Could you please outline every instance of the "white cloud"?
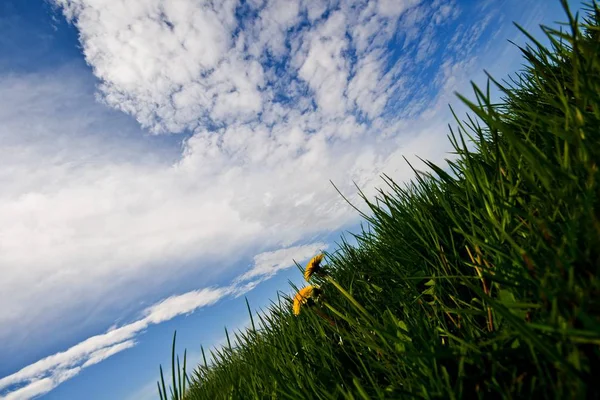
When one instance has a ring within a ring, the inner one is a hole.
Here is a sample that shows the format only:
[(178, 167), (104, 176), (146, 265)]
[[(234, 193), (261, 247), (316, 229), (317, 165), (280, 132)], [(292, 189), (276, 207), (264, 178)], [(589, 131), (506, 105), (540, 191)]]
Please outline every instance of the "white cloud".
[[(274, 0), (270, 0), (265, 2), (259, 16), (249, 32), (244, 33), (252, 37), (252, 41), (247, 43), (248, 51), (253, 57), (260, 58), (265, 49), (273, 56), (279, 58), (285, 55), (286, 51), (285, 42), (287, 30), (298, 22), (299, 14), (301, 10), (299, 0), (290, 0), (285, 2)], [(308, 9), (314, 8), (312, 4)]]
[[(255, 91), (256, 81), (247, 80), (244, 74), (237, 76), (236, 71), (252, 69), (252, 62), (227, 57), (233, 43), (232, 32), (235, 25), (235, 7), (237, 2), (232, 0), (195, 2), (191, 1), (162, 1), (158, 0), (114, 1), (55, 0), (56, 4), (62, 7), (67, 17), (75, 21), (80, 30), (86, 59), (94, 68), (94, 72), (102, 81), (100, 88), (107, 104), (134, 115), (145, 126), (172, 131), (179, 131), (187, 126), (196, 124), (203, 108), (211, 108), (223, 101), (222, 97), (247, 107)], [(247, 110), (254, 113), (255, 104)]]
[(381, 114), (387, 102), (387, 91), (390, 85), (390, 81), (389, 76), (382, 78), (381, 64), (380, 60), (384, 56), (379, 52), (372, 52), (357, 62), (356, 71), (349, 83), (347, 93), (348, 99), (356, 105), (360, 111), (364, 112), (371, 118), (375, 118)]
[(326, 243), (313, 243), (313, 244), (284, 248), (273, 251), (260, 253), (254, 257), (254, 264), (251, 269), (239, 277), (239, 281), (260, 278), (264, 279), (269, 277), (281, 270), (294, 266), (293, 261), (300, 262), (307, 260), (328, 247)]
[(233, 287), (226, 288), (210, 288), (194, 291), (171, 297), (146, 309), (144, 317), (129, 324), (108, 331), (102, 334), (91, 337), (73, 346), (67, 350), (47, 357), (25, 367), (13, 374), (0, 379), (0, 392), (15, 385), (21, 386), (5, 394), (5, 399), (27, 399), (48, 392), (63, 382), (75, 376), (83, 369), (102, 361), (111, 356), (134, 346), (136, 342), (132, 339), (151, 325), (160, 323), (171, 319), (177, 316), (187, 314), (199, 308), (213, 304), (228, 294), (232, 293)]
[(43, 379), (37, 380), (23, 387), (9, 393), (1, 399), (8, 400), (26, 400), (31, 399), (38, 396), (46, 393), (50, 391), (57, 386), (52, 378), (44, 378)]
[(377, 3), (378, 12), (382, 15), (388, 17), (397, 17), (403, 13), (407, 9), (419, 3), (421, 0), (379, 0)]
[(169, 320), (180, 314), (190, 313), (200, 307), (206, 306), (214, 303), (224, 296), (230, 293), (232, 289), (227, 288), (225, 289), (204, 289), (190, 292), (180, 295), (170, 297), (151, 307), (146, 310), (146, 316), (144, 320), (149, 323), (156, 324)]
[[(145, 309), (142, 318), (120, 327), (114, 327), (102, 334), (91, 337), (64, 351), (45, 358), (27, 366), (15, 373), (0, 379), (0, 393), (4, 390), (9, 390), (3, 399), (28, 399), (46, 393), (65, 381), (73, 377), (86, 368), (102, 361), (109, 357), (136, 345), (135, 338), (150, 326), (170, 320), (178, 316), (191, 313), (200, 308), (211, 305), (228, 295), (240, 296), (251, 290), (261, 281), (269, 278), (279, 271), (292, 265), (294, 260), (303, 260), (314, 255), (318, 251), (328, 247), (323, 243), (314, 243), (306, 245), (280, 249), (259, 254), (254, 259), (254, 264), (250, 270), (237, 278), (231, 286), (218, 288), (207, 288), (169, 297)], [(18, 388), (10, 390), (15, 384)], [(250, 283), (242, 282), (254, 279)]]
[[(343, 1), (337, 5), (321, 2), (272, 0), (242, 4), (234, 0), (219, 2), (206, 0), (198, 2), (189, 0), (175, 1), (145, 0), (125, 1), (53, 0), (80, 30), (84, 55), (101, 82), (100, 92), (104, 101), (111, 106), (134, 115), (140, 123), (156, 132), (179, 132), (186, 129), (202, 128), (206, 122), (227, 123), (255, 120), (258, 114), (269, 111), (281, 83), (291, 96), (294, 91), (303, 91), (302, 85), (291, 91), (287, 81), (296, 77), (308, 85), (321, 112), (327, 115), (339, 115), (346, 111), (346, 91), (351, 65), (348, 52), (353, 49), (361, 55), (386, 46), (396, 32), (398, 18), (419, 5), (419, 0), (357, 2)], [(451, 3), (439, 2), (433, 11), (439, 19), (455, 10)], [(405, 18), (403, 29), (418, 29), (419, 18)], [(308, 27), (304, 25), (306, 17), (315, 24)], [(283, 71), (273, 61), (285, 63)], [(330, 12), (326, 18), (320, 18), (329, 7)], [(235, 13), (242, 6), (242, 19)], [(382, 103), (375, 107), (381, 111)], [(377, 82), (375, 75), (369, 78)], [(381, 65), (387, 60), (379, 59)]]
[(345, 112), (344, 103), (344, 93), (347, 82), (349, 64), (342, 53), (347, 50), (348, 44), (345, 37), (347, 25), (346, 16), (341, 12), (336, 12), (304, 38), (304, 46), (297, 55), (295, 62), (299, 63), (299, 77), (306, 81), (315, 93), (318, 106), (325, 113), (341, 113)]
[(136, 342), (133, 340), (128, 340), (123, 342), (118, 343), (112, 346), (106, 347), (91, 353), (89, 357), (81, 366), (82, 369), (98, 363), (122, 351), (135, 346)]

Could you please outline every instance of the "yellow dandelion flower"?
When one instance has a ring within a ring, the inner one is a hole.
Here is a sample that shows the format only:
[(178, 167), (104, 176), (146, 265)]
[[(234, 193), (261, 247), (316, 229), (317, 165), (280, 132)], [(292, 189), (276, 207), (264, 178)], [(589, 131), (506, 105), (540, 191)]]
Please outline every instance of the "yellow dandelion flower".
[(304, 276), (306, 281), (310, 281), (309, 280), (312, 275), (320, 270), (320, 264), (324, 258), (324, 254), (319, 254), (311, 259), (307, 265), (305, 269)]
[(301, 307), (304, 303), (305, 304), (312, 296), (315, 289), (312, 285), (303, 288), (299, 290), (299, 292), (295, 295), (293, 303), (293, 312), (295, 316), (299, 315)]

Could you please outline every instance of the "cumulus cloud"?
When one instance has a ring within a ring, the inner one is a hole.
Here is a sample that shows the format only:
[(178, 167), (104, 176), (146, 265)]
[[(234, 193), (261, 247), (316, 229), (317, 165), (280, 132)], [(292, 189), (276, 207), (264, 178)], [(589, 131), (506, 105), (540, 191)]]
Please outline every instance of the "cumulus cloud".
[[(262, 114), (272, 112), (275, 103), (286, 110), (311, 108), (311, 98), (316, 104), (319, 117), (329, 118), (342, 116), (356, 106), (372, 118), (377, 117), (386, 103), (386, 92), (392, 84), (390, 76), (381, 84), (381, 78), (389, 72), (388, 65), (398, 63), (383, 52), (401, 28), (406, 37), (404, 47), (412, 46), (418, 32), (427, 31), (418, 44), (416, 54), (406, 58), (421, 63), (436, 49), (440, 38), (434, 36), (434, 28), (458, 16), (458, 9), (450, 0), (422, 3), (417, 0), (390, 1), (386, 0), (319, 2), (302, 0), (228, 1), (173, 1), (147, 0), (125, 1), (53, 0), (79, 29), (85, 58), (101, 81), (100, 93), (105, 103), (135, 116), (142, 125), (156, 132), (176, 132), (199, 129), (208, 126), (261, 120)], [(276, 101), (280, 95), (294, 100), (292, 104)], [(364, 85), (370, 91), (367, 97), (362, 89)], [(376, 97), (375, 106), (368, 102)]]
[[(96, 75), (102, 80), (101, 89), (108, 104), (135, 115), (144, 126), (164, 125), (165, 130), (177, 131), (189, 124), (195, 124), (205, 107), (224, 101), (222, 96), (251, 112), (257, 107), (251, 101), (257, 87), (245, 84), (245, 78), (252, 73), (252, 62), (234, 58), (224, 59), (233, 43), (232, 32), (236, 22), (234, 14), (236, 2), (232, 0), (196, 2), (190, 1), (110, 1), (90, 2), (83, 0), (57, 0), (56, 4), (62, 7), (67, 18), (75, 20), (80, 31), (86, 59), (92, 66)], [(202, 81), (201, 76), (206, 76), (208, 82)]]

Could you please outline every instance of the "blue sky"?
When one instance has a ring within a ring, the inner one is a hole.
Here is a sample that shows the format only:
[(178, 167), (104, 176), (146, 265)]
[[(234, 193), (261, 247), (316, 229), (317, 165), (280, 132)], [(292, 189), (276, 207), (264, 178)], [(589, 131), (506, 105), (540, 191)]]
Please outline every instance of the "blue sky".
[(508, 40), (524, 43), (512, 20), (539, 35), (538, 24), (564, 20), (559, 1), (347, 0), (230, 0), (218, 1), (168, 0), (0, 0), (0, 314), (0, 398), (13, 399), (154, 399), (158, 365), (169, 363), (171, 334), (177, 328), (179, 348), (187, 348), (193, 363), (198, 360), (200, 346), (217, 346), (224, 341), (224, 327), (243, 328), (248, 322), (244, 296), (255, 310), (268, 305), (279, 290), (290, 293), (289, 279), (300, 286), (301, 277), (291, 260), (303, 262), (321, 250), (333, 251), (342, 231), (358, 232), (359, 216), (337, 195), (330, 180), (356, 204), (360, 204), (354, 183), (372, 197), (384, 172), (401, 182), (413, 176), (403, 157), (417, 163), (416, 155), (439, 163), (448, 156), (447, 125), (451, 120), (448, 103), (465, 112), (452, 93), (469, 93), (469, 80), (484, 83), (483, 68), (500, 78), (518, 69), (523, 60)]

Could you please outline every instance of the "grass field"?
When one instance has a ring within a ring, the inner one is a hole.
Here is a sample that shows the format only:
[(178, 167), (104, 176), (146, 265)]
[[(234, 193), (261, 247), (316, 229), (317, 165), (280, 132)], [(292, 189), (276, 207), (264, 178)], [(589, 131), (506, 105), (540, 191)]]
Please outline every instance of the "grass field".
[(600, 9), (593, 3), (579, 19), (567, 12), (568, 25), (543, 28), (551, 44), (546, 48), (529, 36), (530, 46), (522, 50), (528, 66), (507, 81), (489, 80), (502, 91), (502, 102), (491, 104), (489, 88), (475, 88), (470, 100), (460, 97), (470, 107), (471, 119), (454, 121), (449, 137), (458, 156), (442, 167), (426, 162), (433, 174), (415, 171), (415, 179), (405, 187), (395, 184), (392, 177), (384, 177), (387, 185), (374, 199), (364, 198), (371, 211), (363, 215), (366, 229), (357, 237), (358, 245), (352, 247), (342, 239), (337, 250), (326, 254), (320, 271), (312, 275), (308, 284), (318, 287), (294, 316), (291, 299), (280, 295), (265, 314), (253, 315), (252, 328), (228, 337), (229, 346), (213, 350), (212, 362), (189, 369), (183, 360), (173, 360), (174, 376), (159, 378), (158, 387), (161, 399), (377, 399), (546, 398), (569, 399), (600, 398), (600, 157)]

